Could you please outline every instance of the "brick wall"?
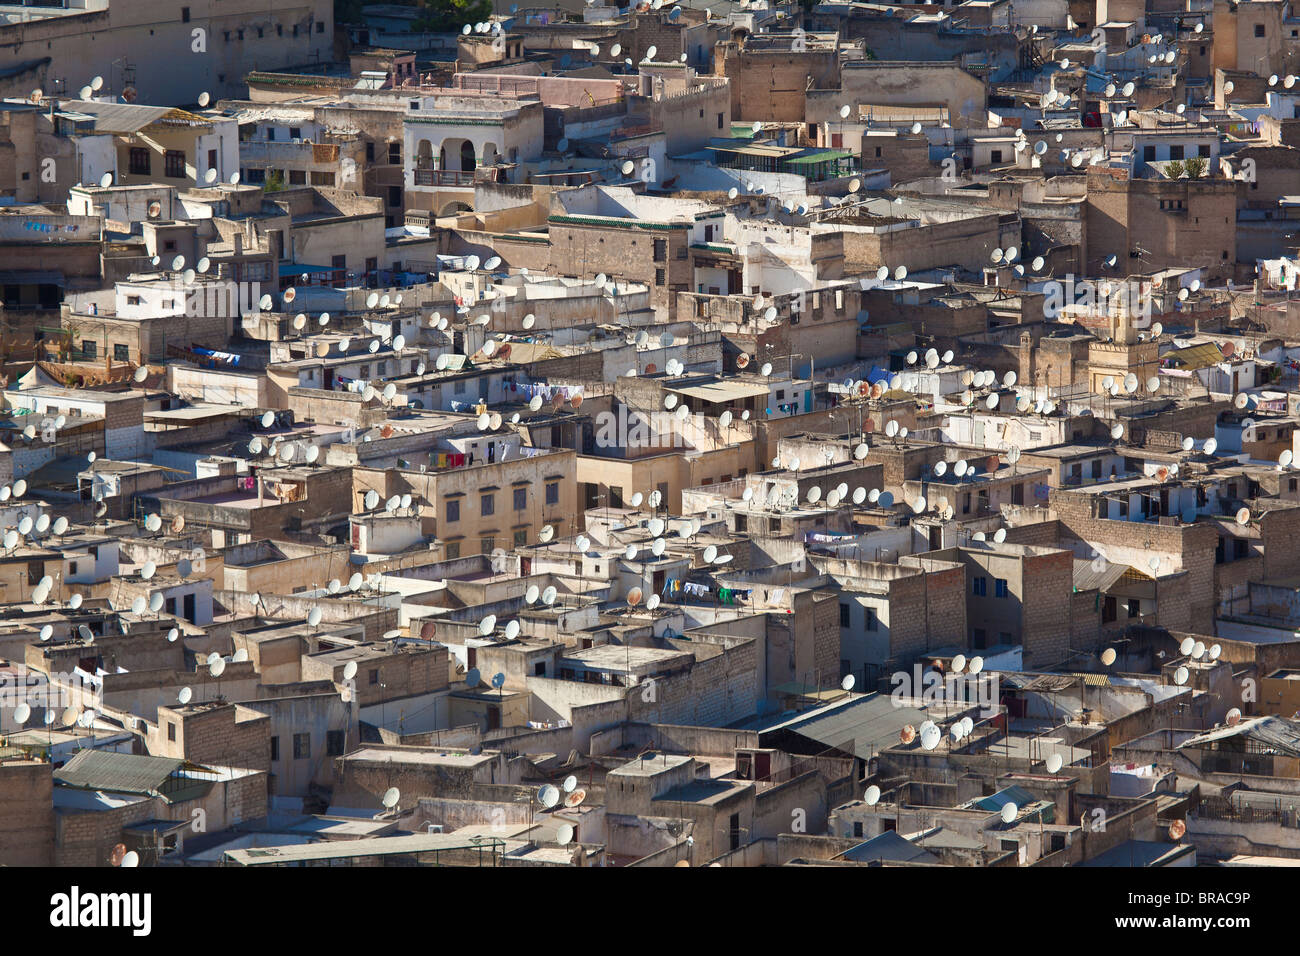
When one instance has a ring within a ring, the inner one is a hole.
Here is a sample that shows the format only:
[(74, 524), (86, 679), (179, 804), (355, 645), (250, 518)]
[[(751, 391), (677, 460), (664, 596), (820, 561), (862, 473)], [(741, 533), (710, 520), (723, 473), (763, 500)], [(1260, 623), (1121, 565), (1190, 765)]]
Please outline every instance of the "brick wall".
[[(264, 771), (270, 771), (270, 717), (234, 704), (212, 707), (158, 708), (158, 728), (146, 740), (151, 755), (179, 757), (204, 765), (215, 765)], [(170, 727), (175, 727), (175, 740), (170, 737)]]
[(42, 761), (14, 760), (0, 763), (0, 866), (51, 866), (54, 860), (54, 815), (52, 805), (52, 764)]
[(1073, 581), (1073, 557), (1072, 552), (1061, 550), (1041, 555), (1025, 555), (1022, 559), (1023, 579), (1022, 642), (1026, 667), (1040, 668), (1060, 663), (1069, 655), (1071, 624), (1070, 616)]

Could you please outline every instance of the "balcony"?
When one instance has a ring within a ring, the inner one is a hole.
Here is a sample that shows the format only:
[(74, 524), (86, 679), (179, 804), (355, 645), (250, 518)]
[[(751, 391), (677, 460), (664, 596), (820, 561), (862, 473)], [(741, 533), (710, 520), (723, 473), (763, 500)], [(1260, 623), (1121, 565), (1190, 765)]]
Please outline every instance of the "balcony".
[(425, 168), (416, 168), (414, 172), (414, 186), (439, 186), (472, 187), (475, 181), (475, 173), (471, 171), (442, 170)]

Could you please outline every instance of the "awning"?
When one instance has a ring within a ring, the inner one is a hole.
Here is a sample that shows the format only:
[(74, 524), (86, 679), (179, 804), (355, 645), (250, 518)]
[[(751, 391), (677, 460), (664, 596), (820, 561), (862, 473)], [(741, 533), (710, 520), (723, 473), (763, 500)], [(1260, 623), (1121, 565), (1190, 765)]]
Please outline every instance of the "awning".
[(768, 387), (737, 382), (720, 382), (667, 389), (669, 391), (711, 403), (723, 403), (734, 402), (753, 397), (765, 397), (769, 394)]
[(795, 157), (784, 160), (786, 165), (803, 165), (830, 162), (853, 157), (853, 153), (846, 151), (829, 150)]
[(332, 273), (336, 270), (332, 267), (303, 264), (281, 264), (279, 267), (279, 276), (283, 278), (297, 276), (304, 274), (323, 274)]

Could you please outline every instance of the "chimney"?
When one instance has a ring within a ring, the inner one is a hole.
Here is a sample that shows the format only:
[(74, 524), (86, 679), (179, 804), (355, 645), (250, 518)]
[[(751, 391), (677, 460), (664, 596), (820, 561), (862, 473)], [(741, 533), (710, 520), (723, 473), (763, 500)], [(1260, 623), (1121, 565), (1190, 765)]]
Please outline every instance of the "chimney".
[(233, 233), (233, 245), (234, 255), (238, 256), (242, 255), (243, 247), (243, 240), (242, 235), (238, 232)]

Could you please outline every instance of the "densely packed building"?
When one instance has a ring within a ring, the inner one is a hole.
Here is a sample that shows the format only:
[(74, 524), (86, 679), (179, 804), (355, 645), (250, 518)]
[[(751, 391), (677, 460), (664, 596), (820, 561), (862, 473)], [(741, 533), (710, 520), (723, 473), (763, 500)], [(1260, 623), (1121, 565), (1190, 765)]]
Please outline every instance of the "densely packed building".
[(457, 25), (445, 3), (329, 4), (84, 1), (0, 6), (0, 865), (111, 867), (341, 865), (956, 867), (1269, 865), (1300, 859), (1300, 297), (1300, 16), (1286, 0), (977, 0), (941, 5), (811, 2), (480, 4), (479, 21)]

